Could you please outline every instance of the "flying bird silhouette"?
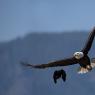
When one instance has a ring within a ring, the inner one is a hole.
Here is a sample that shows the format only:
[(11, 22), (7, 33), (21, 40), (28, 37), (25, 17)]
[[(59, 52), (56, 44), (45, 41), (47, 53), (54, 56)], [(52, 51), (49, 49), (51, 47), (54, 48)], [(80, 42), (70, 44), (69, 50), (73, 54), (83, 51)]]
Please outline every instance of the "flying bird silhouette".
[(57, 79), (62, 78), (62, 79), (65, 83), (66, 79), (66, 72), (65, 71), (61, 69), (62, 70), (56, 70), (53, 75), (54, 83), (57, 83)]
[[(93, 63), (91, 59), (90, 61), (90, 57), (88, 55), (89, 50), (90, 50), (94, 39), (95, 33), (95, 26), (90, 33), (85, 45), (83, 49), (78, 52), (75, 52), (72, 57), (61, 60), (59, 60), (52, 62), (47, 63), (49, 64), (44, 64), (34, 65), (22, 62), (23, 65), (29, 67), (34, 68), (43, 69), (51, 67), (64, 66), (72, 65), (77, 64), (81, 65), (80, 66), (78, 73), (81, 73), (79, 74), (90, 72), (88, 71), (92, 70), (93, 67), (95, 67), (95, 59)], [(63, 80), (65, 80), (66, 74), (64, 70), (62, 71), (63, 70), (59, 70), (59, 72), (58, 70), (56, 74), (56, 70), (53, 75), (53, 77), (56, 84), (56, 79), (60, 78), (61, 76), (62, 78), (62, 74), (64, 76)]]

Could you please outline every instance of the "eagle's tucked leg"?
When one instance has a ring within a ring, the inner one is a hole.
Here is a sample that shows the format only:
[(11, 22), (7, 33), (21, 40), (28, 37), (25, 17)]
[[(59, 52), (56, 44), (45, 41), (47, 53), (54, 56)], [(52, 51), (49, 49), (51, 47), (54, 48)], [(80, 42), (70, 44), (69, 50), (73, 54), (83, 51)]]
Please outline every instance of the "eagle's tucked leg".
[(54, 83), (57, 83), (57, 79), (62, 78), (64, 82), (65, 80), (66, 82), (66, 72), (65, 71), (61, 69), (62, 70), (56, 70), (53, 75)]

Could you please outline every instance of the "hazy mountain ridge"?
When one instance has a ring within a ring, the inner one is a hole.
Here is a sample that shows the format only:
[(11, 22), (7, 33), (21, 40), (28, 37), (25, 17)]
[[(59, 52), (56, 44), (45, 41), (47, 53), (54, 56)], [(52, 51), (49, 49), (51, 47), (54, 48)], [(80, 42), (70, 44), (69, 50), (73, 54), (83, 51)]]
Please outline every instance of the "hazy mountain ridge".
[[(54, 70), (59, 68), (50, 69), (42, 70), (29, 70), (21, 67), (19, 63), (21, 62), (19, 61), (27, 61), (34, 64), (46, 63), (49, 61), (61, 59), (67, 57), (72, 56), (73, 52), (78, 51), (83, 47), (86, 40), (88, 36), (88, 33), (84, 32), (73, 32), (69, 33), (65, 32), (67, 33), (45, 33), (41, 34), (37, 33), (30, 34), (26, 36), (23, 38), (19, 38), (14, 40), (7, 43), (1, 43), (0, 46), (0, 85), (1, 83), (0, 90), (0, 95), (44, 95), (59, 95), (57, 94), (64, 95), (73, 95), (71, 94), (78, 95), (93, 95), (95, 87), (93, 84), (95, 79), (94, 75), (93, 77), (94, 71), (94, 70), (88, 74), (87, 74), (83, 76), (78, 75), (76, 70), (80, 66), (76, 66), (66, 67), (67, 77), (67, 81), (68, 82), (64, 83), (60, 80), (57, 85), (54, 84), (52, 79), (52, 75)], [(90, 53), (89, 53), (91, 57), (95, 57), (95, 53), (93, 53), (95, 49), (95, 42), (94, 40), (93, 46)], [(74, 89), (76, 89), (74, 93), (73, 92)]]

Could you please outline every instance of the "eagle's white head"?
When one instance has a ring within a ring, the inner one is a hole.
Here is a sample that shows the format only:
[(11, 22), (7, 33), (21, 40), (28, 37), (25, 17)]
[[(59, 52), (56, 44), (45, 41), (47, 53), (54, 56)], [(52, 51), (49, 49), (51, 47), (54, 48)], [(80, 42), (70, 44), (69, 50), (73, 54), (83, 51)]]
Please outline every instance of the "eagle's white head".
[(75, 51), (74, 56), (76, 59), (80, 59), (84, 56), (83, 52), (76, 52)]

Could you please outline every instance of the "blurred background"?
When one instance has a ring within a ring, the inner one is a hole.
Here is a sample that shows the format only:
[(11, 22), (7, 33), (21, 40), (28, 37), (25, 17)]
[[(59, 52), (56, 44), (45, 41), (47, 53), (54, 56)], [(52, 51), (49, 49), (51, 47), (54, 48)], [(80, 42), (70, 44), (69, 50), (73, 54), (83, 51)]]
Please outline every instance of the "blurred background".
[[(83, 48), (85, 42), (93, 26), (95, 26), (95, 1), (93, 0), (59, 0), (0, 0), (0, 95), (73, 95), (94, 95), (95, 91), (95, 78), (94, 73), (95, 75), (95, 71), (94, 69), (90, 72), (86, 74), (82, 75), (77, 74), (77, 71), (79, 67), (79, 65), (72, 66), (66, 67), (51, 68), (43, 70), (38, 70), (26, 68), (20, 65), (20, 61), (28, 62), (32, 64), (36, 64), (47, 63), (50, 61), (58, 60), (66, 58), (72, 56), (75, 51), (78, 51)], [(52, 78), (54, 70), (58, 70), (60, 69), (64, 69), (67, 73), (67, 80), (65, 83), (60, 79), (59, 79), (57, 84), (55, 85)], [(94, 58), (95, 56), (95, 40), (89, 53), (89, 57)]]

